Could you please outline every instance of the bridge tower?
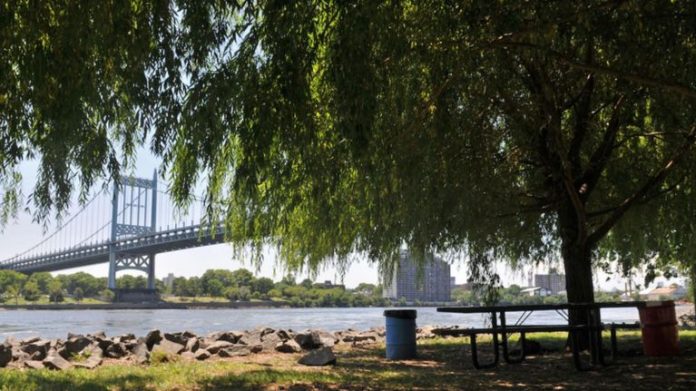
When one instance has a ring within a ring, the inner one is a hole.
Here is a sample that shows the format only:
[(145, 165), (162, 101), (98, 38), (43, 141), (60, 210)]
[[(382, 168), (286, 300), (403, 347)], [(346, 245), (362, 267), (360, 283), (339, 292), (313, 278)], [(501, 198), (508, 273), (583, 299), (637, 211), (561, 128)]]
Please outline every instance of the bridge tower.
[(155, 285), (155, 253), (143, 253), (128, 251), (119, 251), (113, 243), (120, 239), (148, 234), (156, 231), (157, 201), (157, 173), (155, 169), (152, 179), (147, 179), (132, 177), (122, 179), (120, 183), (114, 183), (112, 202), (111, 241), (109, 252), (109, 263), (108, 288), (116, 292), (116, 272), (127, 269), (138, 270), (147, 273), (147, 290), (154, 295)]

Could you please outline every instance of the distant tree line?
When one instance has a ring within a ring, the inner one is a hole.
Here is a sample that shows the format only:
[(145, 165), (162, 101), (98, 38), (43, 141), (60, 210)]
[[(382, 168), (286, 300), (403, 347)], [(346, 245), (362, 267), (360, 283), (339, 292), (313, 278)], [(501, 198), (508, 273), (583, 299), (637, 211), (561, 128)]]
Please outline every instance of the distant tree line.
[[(382, 297), (382, 286), (362, 282), (354, 289), (347, 289), (340, 285), (327, 285), (306, 279), (298, 284), (293, 276), (285, 276), (278, 283), (267, 277), (256, 277), (248, 269), (229, 270), (212, 268), (199, 277), (176, 277), (170, 286), (166, 286), (163, 280), (157, 279), (155, 283), (157, 291), (161, 294), (177, 296), (185, 300), (194, 300), (198, 297), (217, 298), (225, 298), (231, 301), (265, 300), (284, 301), (295, 307), (317, 307), (382, 306), (389, 303)], [(69, 274), (61, 274), (54, 276), (47, 272), (39, 272), (28, 275), (10, 270), (0, 270), (0, 301), (19, 304), (20, 300), (27, 302), (36, 302), (46, 297), (50, 302), (63, 302), (66, 297), (78, 302), (87, 297), (110, 302), (115, 294), (107, 288), (107, 277), (96, 277), (84, 272)], [(117, 278), (117, 289), (141, 289), (146, 287), (147, 279), (143, 276), (124, 275)]]
[(373, 284), (361, 283), (354, 289), (347, 289), (342, 286), (316, 283), (309, 279), (305, 279), (298, 284), (293, 276), (286, 276), (277, 282), (267, 277), (255, 277), (249, 270), (241, 269), (233, 271), (222, 269), (207, 270), (201, 277), (178, 277), (174, 279), (170, 290), (164, 292), (183, 298), (195, 298), (200, 296), (215, 297), (224, 297), (232, 301), (266, 300), (285, 301), (290, 305), (296, 307), (317, 307), (334, 306), (338, 307), (359, 306), (381, 306), (386, 304), (386, 300), (381, 297), (382, 293), (381, 287)]

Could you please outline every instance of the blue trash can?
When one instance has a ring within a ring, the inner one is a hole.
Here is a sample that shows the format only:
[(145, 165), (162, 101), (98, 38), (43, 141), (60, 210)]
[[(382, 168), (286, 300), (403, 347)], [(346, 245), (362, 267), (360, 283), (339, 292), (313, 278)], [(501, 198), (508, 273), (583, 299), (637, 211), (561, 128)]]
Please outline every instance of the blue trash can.
[(386, 358), (392, 360), (410, 359), (416, 357), (416, 320), (417, 314), (416, 310), (385, 310), (384, 315), (386, 318)]

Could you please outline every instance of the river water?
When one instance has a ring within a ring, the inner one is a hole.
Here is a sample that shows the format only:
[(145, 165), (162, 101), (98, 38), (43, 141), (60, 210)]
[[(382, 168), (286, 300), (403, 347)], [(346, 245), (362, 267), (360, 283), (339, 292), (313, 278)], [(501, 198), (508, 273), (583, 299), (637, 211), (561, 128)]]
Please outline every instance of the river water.
[[(191, 331), (200, 335), (215, 331), (232, 330), (246, 330), (262, 327), (280, 328), (298, 330), (317, 328), (333, 331), (351, 328), (361, 330), (384, 325), (383, 308), (301, 308), (297, 309), (282, 308), (278, 309), (198, 309), (174, 310), (0, 310), (0, 342), (10, 335), (19, 338), (38, 336), (45, 338), (65, 338), (68, 332), (82, 334), (104, 331), (111, 336), (133, 333), (137, 336), (144, 336), (149, 330), (158, 329), (167, 332)], [(417, 325), (458, 325), (462, 327), (481, 327), (487, 318), (480, 314), (459, 314), (439, 313), (433, 308), (418, 308)], [(638, 320), (638, 311), (634, 308), (616, 308), (601, 311), (604, 322), (634, 322)], [(533, 313), (526, 324), (551, 324), (565, 321), (560, 315), (552, 311)], [(512, 313), (508, 315), (508, 323), (513, 323), (518, 314)]]

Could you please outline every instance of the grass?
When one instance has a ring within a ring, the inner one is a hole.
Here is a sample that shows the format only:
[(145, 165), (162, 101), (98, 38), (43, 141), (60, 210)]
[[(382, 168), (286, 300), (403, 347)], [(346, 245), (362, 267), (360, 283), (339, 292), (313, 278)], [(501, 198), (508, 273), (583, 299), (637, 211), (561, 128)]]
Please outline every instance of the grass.
[(263, 354), (224, 360), (201, 362), (169, 362), (145, 367), (129, 365), (105, 365), (95, 370), (75, 369), (64, 372), (56, 372), (45, 370), (0, 370), (0, 390), (120, 390), (322, 390), (436, 390), (542, 389), (556, 390), (575, 389), (635, 390), (646, 389), (696, 389), (696, 331), (685, 331), (680, 334), (683, 355), (675, 358), (651, 358), (635, 354), (640, 351), (639, 332), (620, 332), (619, 349), (629, 355), (621, 358), (620, 362), (597, 371), (587, 372), (575, 372), (568, 354), (562, 352), (566, 337), (561, 333), (538, 334), (533, 339), (552, 352), (528, 358), (524, 363), (516, 365), (501, 365), (495, 369), (478, 371), (472, 368), (468, 352), (468, 342), (465, 338), (435, 339), (418, 342), (419, 360), (389, 361), (384, 359), (384, 345), (337, 348), (338, 363), (335, 367), (313, 368), (294, 364), (301, 355), (275, 354)]

